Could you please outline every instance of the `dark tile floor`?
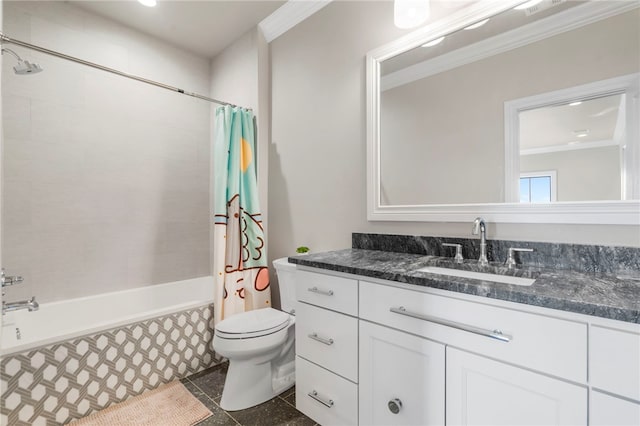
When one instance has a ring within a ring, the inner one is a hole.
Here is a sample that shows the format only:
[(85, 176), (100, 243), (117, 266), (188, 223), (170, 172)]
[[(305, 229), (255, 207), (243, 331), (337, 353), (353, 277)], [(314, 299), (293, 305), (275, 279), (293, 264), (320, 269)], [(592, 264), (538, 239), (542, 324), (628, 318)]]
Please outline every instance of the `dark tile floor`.
[(295, 387), (288, 390), (282, 394), (262, 404), (245, 410), (228, 412), (219, 407), (221, 396), (229, 363), (225, 362), (181, 380), (187, 389), (195, 396), (214, 414), (197, 425), (200, 426), (225, 425), (257, 425), (274, 426), (278, 425), (301, 426), (313, 426), (317, 424), (295, 408)]

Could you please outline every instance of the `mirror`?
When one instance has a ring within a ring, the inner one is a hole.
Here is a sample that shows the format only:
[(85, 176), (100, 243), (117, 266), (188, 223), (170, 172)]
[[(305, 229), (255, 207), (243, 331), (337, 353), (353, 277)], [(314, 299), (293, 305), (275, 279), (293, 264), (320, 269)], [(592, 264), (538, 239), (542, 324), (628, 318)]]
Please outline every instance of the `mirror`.
[(638, 3), (620, 1), (568, 2), (546, 0), (527, 10), (513, 10), (513, 6), (523, 2), (480, 2), (370, 53), (367, 57), (368, 199), (369, 220), (467, 221), (482, 213), (487, 220), (506, 222), (593, 223), (640, 224), (639, 182), (638, 89), (640, 56)]

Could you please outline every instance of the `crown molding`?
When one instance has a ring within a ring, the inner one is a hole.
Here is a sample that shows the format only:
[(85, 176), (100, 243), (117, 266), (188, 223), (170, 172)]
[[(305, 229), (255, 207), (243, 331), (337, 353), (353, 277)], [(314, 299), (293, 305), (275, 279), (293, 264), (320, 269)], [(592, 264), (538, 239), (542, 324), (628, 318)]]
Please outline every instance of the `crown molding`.
[(333, 0), (289, 0), (274, 12), (259, 23), (258, 25), (262, 32), (268, 44), (272, 41), (329, 4)]
[(520, 149), (520, 155), (534, 155), (568, 151), (599, 148), (620, 145), (616, 140), (598, 140), (596, 141), (579, 142), (571, 144), (554, 145), (542, 147), (525, 149)]

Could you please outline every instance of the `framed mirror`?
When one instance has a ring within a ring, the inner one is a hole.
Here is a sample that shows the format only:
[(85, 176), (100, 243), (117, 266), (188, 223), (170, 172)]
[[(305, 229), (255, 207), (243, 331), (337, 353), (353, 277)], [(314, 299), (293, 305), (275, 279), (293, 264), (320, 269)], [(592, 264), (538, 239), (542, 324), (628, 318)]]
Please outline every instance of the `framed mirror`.
[(471, 221), (478, 215), (495, 222), (542, 223), (640, 224), (640, 148), (638, 98), (640, 73), (640, 11), (638, 2), (544, 0), (530, 9), (514, 9), (523, 1), (481, 1), (367, 54), (367, 147), (368, 219), (411, 221)]

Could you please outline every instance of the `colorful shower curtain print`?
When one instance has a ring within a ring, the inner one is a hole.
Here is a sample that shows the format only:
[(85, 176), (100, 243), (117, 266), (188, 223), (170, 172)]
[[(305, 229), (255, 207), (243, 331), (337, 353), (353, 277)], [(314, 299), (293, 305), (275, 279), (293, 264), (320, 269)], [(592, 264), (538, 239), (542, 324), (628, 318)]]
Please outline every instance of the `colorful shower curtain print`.
[(216, 108), (215, 119), (214, 166), (214, 205), (215, 213), (213, 265), (215, 288), (214, 310), (216, 323), (234, 314), (271, 306), (268, 269), (265, 253), (265, 244), (257, 190), (254, 124), (252, 112), (241, 108), (226, 106)]

